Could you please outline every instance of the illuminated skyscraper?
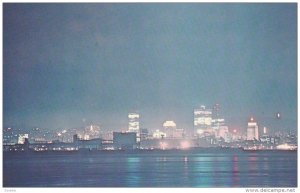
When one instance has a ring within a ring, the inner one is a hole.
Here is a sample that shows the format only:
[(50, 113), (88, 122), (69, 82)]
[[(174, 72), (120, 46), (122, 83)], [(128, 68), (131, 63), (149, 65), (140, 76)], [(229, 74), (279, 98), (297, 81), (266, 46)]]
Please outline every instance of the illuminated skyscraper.
[(212, 113), (212, 118), (215, 119), (219, 119), (220, 104), (218, 103), (217, 103), (213, 106)]
[(267, 128), (265, 127), (263, 127), (263, 135), (267, 135)]
[(257, 140), (259, 139), (258, 126), (257, 122), (255, 121), (254, 121), (253, 117), (251, 117), (249, 123), (248, 121), (247, 134), (247, 140)]
[(220, 127), (225, 126), (225, 119), (219, 119), (221, 118), (217, 119), (212, 119), (211, 124), (212, 122), (212, 128), (215, 129), (213, 130), (217, 132), (220, 128)]
[(219, 115), (220, 107), (220, 103), (219, 105), (218, 103), (214, 105), (212, 113), (212, 128), (214, 132), (216, 137), (218, 138), (222, 137), (221, 138), (225, 139), (225, 142), (228, 142), (228, 138), (229, 134), (228, 126), (225, 125), (225, 120), (224, 118), (220, 118), (220, 113)]
[(137, 142), (141, 141), (140, 140), (140, 136), (139, 123), (139, 114), (137, 113), (129, 113), (128, 115), (129, 123), (128, 130), (129, 132), (133, 132), (137, 133)]
[(203, 135), (206, 130), (211, 129), (212, 121), (212, 113), (211, 109), (206, 109), (205, 106), (202, 106), (198, 109), (194, 109), (194, 130), (196, 135), (199, 136)]

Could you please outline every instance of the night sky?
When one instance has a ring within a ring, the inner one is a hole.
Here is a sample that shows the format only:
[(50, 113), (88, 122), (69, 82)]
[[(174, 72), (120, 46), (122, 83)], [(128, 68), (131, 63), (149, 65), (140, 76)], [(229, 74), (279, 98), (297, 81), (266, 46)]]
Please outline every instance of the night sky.
[[(38, 127), (53, 129), (62, 128), (81, 127), (89, 123), (100, 124), (101, 128), (118, 130), (127, 127), (127, 113), (134, 111), (140, 112), (142, 128), (160, 128), (165, 120), (174, 120), (179, 128), (193, 129), (193, 109), (201, 105), (212, 106), (218, 102), (221, 107), (221, 114), (231, 128), (245, 128), (249, 117), (254, 116), (261, 126), (274, 128), (283, 122), (286, 129), (296, 129), (297, 125), (297, 4), (205, 4), (201, 3), (191, 4), (33, 4), (10, 4), (4, 3), (3, 8), (3, 107), (4, 128), (13, 126), (25, 128)], [(281, 120), (277, 120), (275, 115), (278, 111), (282, 114)]]

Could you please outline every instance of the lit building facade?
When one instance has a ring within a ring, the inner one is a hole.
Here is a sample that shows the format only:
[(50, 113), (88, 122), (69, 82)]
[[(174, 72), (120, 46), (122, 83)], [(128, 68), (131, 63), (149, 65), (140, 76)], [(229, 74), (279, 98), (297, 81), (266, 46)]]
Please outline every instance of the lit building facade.
[(212, 128), (217, 138), (218, 137), (223, 137), (219, 135), (220, 131), (220, 129), (224, 129), (224, 127), (226, 127), (228, 131), (228, 127), (225, 126), (225, 120), (223, 119), (217, 118), (219, 119), (212, 119)]
[(128, 116), (128, 122), (129, 120), (128, 125), (129, 123), (128, 128), (128, 132), (134, 132), (136, 133), (137, 141), (138, 143), (140, 140), (140, 128), (139, 121), (140, 115), (137, 113), (129, 113)]
[(153, 138), (157, 139), (166, 138), (166, 133), (163, 132), (159, 130), (156, 130), (154, 131), (152, 137), (153, 135)]
[(95, 125), (91, 125), (87, 127), (86, 127), (84, 131), (84, 139), (87, 140), (98, 138), (102, 137), (101, 136), (100, 133), (100, 126)]
[(95, 138), (88, 140), (84, 139), (80, 139), (76, 133), (74, 136), (73, 134), (73, 147), (77, 149), (85, 149), (94, 150), (98, 150), (102, 148), (102, 139), (100, 138)]
[(232, 134), (232, 133), (229, 132), (229, 130), (228, 126), (220, 126), (220, 127), (217, 133), (218, 133), (217, 137), (219, 138), (223, 138), (224, 140), (224, 142), (228, 143), (232, 142), (232, 141), (234, 137)]
[(263, 127), (263, 135), (267, 135), (267, 128), (265, 127)]
[(251, 117), (249, 123), (248, 121), (247, 134), (247, 140), (257, 140), (259, 139), (258, 126), (257, 122)]
[(173, 138), (177, 138), (175, 139), (181, 138), (185, 138), (186, 134), (185, 133), (185, 129), (180, 129), (176, 128), (173, 134)]
[(202, 106), (198, 109), (194, 109), (194, 129), (195, 133), (197, 136), (201, 136), (207, 131), (211, 129), (212, 123), (212, 110), (210, 109), (208, 109), (204, 106)]
[(18, 144), (24, 144), (25, 143), (25, 139), (28, 139), (29, 135), (27, 134), (19, 134), (18, 139)]
[(172, 121), (165, 121), (163, 124), (163, 131), (166, 135), (167, 138), (174, 138), (174, 136), (176, 128), (176, 124), (175, 122), (171, 120)]

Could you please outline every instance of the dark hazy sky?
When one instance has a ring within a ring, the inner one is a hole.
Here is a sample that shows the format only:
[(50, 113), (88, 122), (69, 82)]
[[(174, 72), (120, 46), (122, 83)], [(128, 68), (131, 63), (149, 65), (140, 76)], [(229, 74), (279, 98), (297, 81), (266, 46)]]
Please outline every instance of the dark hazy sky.
[(3, 90), (4, 126), (57, 128), (82, 126), (88, 122), (99, 123), (102, 128), (111, 129), (127, 128), (127, 112), (138, 111), (141, 116), (141, 126), (148, 128), (159, 128), (165, 120), (173, 119), (179, 127), (193, 128), (193, 109), (200, 105), (211, 106), (215, 103), (221, 103), (221, 112), (231, 127), (246, 127), (247, 118), (252, 115), (262, 124), (272, 127), (276, 123), (275, 112), (282, 112), (282, 121), (287, 123), (285, 127), (291, 129), (296, 128), (297, 112), (297, 4), (147, 4), (4, 4), (3, 27)]

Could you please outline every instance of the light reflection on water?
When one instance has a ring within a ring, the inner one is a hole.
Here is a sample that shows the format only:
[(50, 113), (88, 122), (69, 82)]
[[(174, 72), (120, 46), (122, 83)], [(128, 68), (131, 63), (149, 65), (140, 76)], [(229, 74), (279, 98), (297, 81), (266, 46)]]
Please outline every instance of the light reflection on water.
[(188, 181), (189, 177), (189, 160), (187, 156), (184, 156), (183, 159), (183, 164), (184, 162), (183, 167), (183, 179), (186, 183)]
[(127, 160), (127, 177), (125, 178), (129, 187), (139, 187), (140, 183), (140, 164), (140, 158), (138, 157), (128, 157)]
[(233, 164), (232, 173), (232, 177), (233, 185), (234, 187), (238, 187), (240, 182), (239, 171), (239, 164), (238, 166), (239, 159), (237, 155), (234, 155), (233, 158), (232, 162)]
[(249, 156), (248, 159), (249, 170), (248, 171), (249, 173), (254, 172), (256, 172), (258, 169), (258, 162), (257, 164), (258, 158), (255, 156)]
[(297, 186), (297, 153), (276, 153), (272, 152), (260, 153), (236, 152), (222, 153), (224, 152), (203, 153), (185, 152), (160, 152), (138, 153), (91, 153), (83, 155), (78, 153), (64, 155), (52, 153), (46, 154), (33, 154), (24, 159), (24, 154), (4, 154), (4, 186), (21, 187), (36, 187), (40, 186), (53, 187), (65, 186), (74, 187), (184, 187), (284, 187), (293, 187)]
[(211, 184), (212, 184), (213, 176), (213, 172), (212, 157), (203, 157), (199, 156), (193, 159), (197, 162), (196, 163), (193, 168), (193, 171), (195, 171), (197, 176), (195, 184), (196, 184), (196, 187), (208, 187), (210, 183)]

